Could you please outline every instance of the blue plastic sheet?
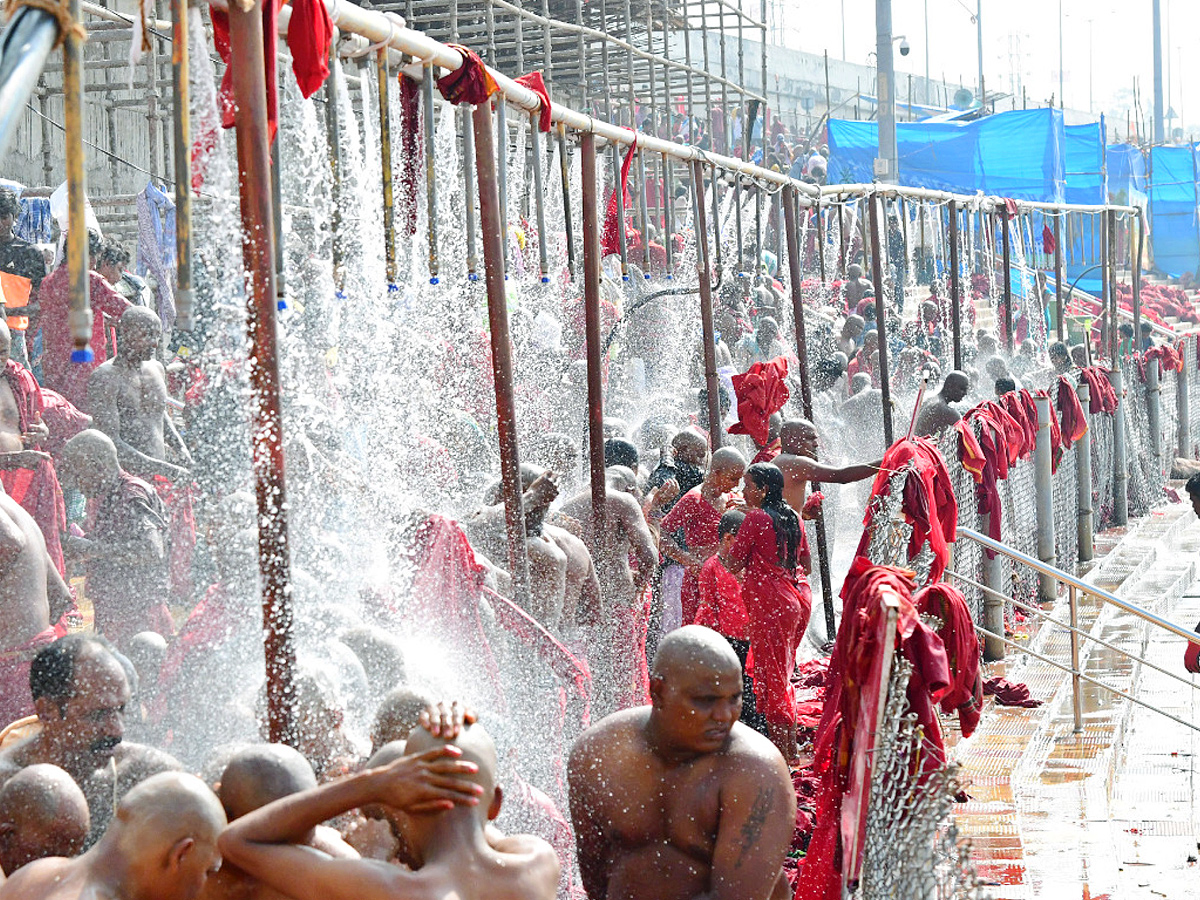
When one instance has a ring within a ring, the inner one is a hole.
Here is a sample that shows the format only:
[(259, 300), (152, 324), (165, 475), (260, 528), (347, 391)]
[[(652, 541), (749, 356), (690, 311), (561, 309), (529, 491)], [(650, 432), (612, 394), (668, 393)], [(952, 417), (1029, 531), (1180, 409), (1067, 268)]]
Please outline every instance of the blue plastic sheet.
[(1200, 195), (1197, 188), (1197, 147), (1193, 144), (1181, 146), (1158, 146), (1151, 149), (1149, 201), (1151, 243), (1155, 268), (1176, 278), (1186, 273), (1196, 273), (1200, 264), (1200, 234), (1197, 227), (1197, 200)]
[(1064, 127), (1065, 140), (1066, 202), (1074, 204), (1089, 205), (1103, 204), (1107, 202), (1108, 192), (1105, 176), (1106, 149), (1105, 124), (1102, 116), (1101, 122)]

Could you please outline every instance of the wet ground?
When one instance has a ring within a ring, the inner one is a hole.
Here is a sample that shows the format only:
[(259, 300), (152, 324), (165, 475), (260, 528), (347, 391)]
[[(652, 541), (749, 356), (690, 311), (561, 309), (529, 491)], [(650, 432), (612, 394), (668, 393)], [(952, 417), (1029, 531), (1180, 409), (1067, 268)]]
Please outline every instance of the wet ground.
[[(987, 885), (984, 895), (996, 898), (1200, 898), (1200, 819), (1196, 765), (1200, 732), (1084, 681), (1081, 692), (1082, 731), (1075, 733), (1071, 675), (1011, 647), (1006, 661), (990, 664), (986, 673), (1024, 682), (1044, 705), (1035, 709), (1000, 707), (990, 701), (977, 732), (954, 748), (971, 800), (956, 809), (959, 831), (971, 842), (978, 873)], [(1189, 629), (1200, 619), (1200, 524), (1186, 504), (1174, 504), (1120, 530), (1096, 536), (1096, 561), (1085, 580)], [(1079, 603), (1081, 627), (1120, 650), (1138, 655), (1188, 681), (1188, 685), (1091, 641), (1081, 641), (1082, 672), (1184, 721), (1200, 724), (1195, 679), (1182, 669), (1185, 641), (1086, 595)], [(1029, 649), (1066, 665), (1070, 660), (1070, 632), (1032, 617), (1016, 636)], [(1063, 622), (1070, 620), (1066, 592), (1047, 613)]]

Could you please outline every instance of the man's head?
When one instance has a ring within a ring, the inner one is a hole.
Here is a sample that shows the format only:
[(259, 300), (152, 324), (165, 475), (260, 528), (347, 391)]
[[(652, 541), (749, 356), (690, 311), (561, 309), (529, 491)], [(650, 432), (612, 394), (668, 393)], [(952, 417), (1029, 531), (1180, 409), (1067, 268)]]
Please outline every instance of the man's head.
[(1003, 358), (999, 357), (991, 357), (984, 365), (984, 370), (993, 380), (1010, 375), (1008, 367)]
[(118, 352), (124, 358), (134, 362), (141, 362), (152, 359), (162, 337), (162, 324), (158, 315), (148, 308), (137, 306), (130, 306), (121, 316), (118, 328)]
[(768, 419), (768, 426), (767, 443), (769, 444), (779, 438), (783, 420), (782, 416), (778, 411), (770, 415)]
[(14, 227), (21, 214), (21, 206), (16, 194), (9, 188), (0, 188), (0, 242), (5, 243), (12, 239)]
[(949, 403), (959, 402), (965, 398), (970, 388), (970, 382), (966, 373), (956, 370), (949, 373), (946, 377), (940, 393), (943, 399)]
[(35, 764), (24, 768), (8, 780), (0, 791), (0, 868), (6, 876), (33, 860), (49, 857), (73, 857), (82, 851), (90, 828), (90, 818), (86, 799), (76, 782), (61, 767), (45, 764)]
[(419, 824), (421, 819), (447, 815), (477, 815), (481, 823), (495, 819), (499, 814), (503, 797), (498, 782), (498, 764), (496, 748), (492, 738), (481, 724), (476, 723), (464, 726), (456, 738), (450, 741), (434, 736), (424, 728), (418, 728), (410, 735), (405, 748), (407, 754), (421, 753), (452, 743), (462, 751), (461, 760), (473, 763), (479, 768), (476, 774), (459, 776), (477, 784), (483, 789), (479, 804), (475, 806), (456, 805), (453, 810), (440, 811), (423, 815), (409, 813), (410, 817)]
[(994, 383), (995, 396), (1000, 397), (1007, 393), (1013, 392), (1017, 389), (1015, 380), (1010, 377), (1006, 377), (997, 378)]
[(732, 545), (745, 518), (745, 513), (740, 510), (733, 509), (724, 513), (719, 521), (718, 530), (718, 540), (722, 551), (727, 551)]
[(604, 442), (604, 458), (606, 466), (624, 466), (636, 472), (639, 464), (639, 456), (636, 446), (629, 441), (622, 438), (612, 438)]
[(62, 463), (59, 469), (60, 480), (67, 486), (74, 486), (89, 498), (98, 496), (118, 478), (120, 469), (116, 447), (107, 435), (97, 429), (86, 429), (73, 437), (65, 444), (62, 453)]
[(406, 675), (406, 669), (404, 652), (399, 640), (381, 628), (365, 626), (347, 630), (339, 636), (339, 641), (351, 649), (362, 664), (369, 683), (379, 697), (404, 682)]
[(978, 352), (980, 356), (988, 356), (993, 355), (997, 352), (998, 346), (995, 337), (989, 334), (983, 334), (978, 337), (977, 342)]
[(847, 268), (846, 273), (849, 280), (857, 280), (862, 278), (864, 273), (862, 266), (856, 263), (852, 263)]
[(219, 869), (221, 862), (216, 840), (228, 821), (217, 798), (201, 780), (192, 775), (171, 772), (156, 775), (140, 783), (126, 794), (117, 809), (114, 821), (96, 849), (114, 854), (116, 864), (127, 872), (121, 895), (133, 897), (153, 896), (158, 900), (191, 900), (201, 892), (208, 877)]
[(57, 760), (74, 775), (89, 775), (97, 768), (108, 763), (124, 734), (123, 716), (130, 697), (130, 687), (124, 670), (106, 640), (94, 635), (78, 634), (65, 637), (39, 651), (31, 663), (30, 686), (36, 712), (43, 727), (42, 736), (54, 747)]
[(714, 631), (699, 625), (690, 625), (672, 631), (662, 639), (654, 658), (650, 680), (651, 710), (650, 725), (656, 752), (668, 755), (712, 753), (722, 749), (741, 713), (742, 699), (742, 680), (739, 660), (726, 640)]
[(317, 787), (317, 780), (311, 765), (297, 750), (282, 744), (262, 744), (248, 747), (236, 753), (228, 763), (218, 784), (217, 795), (229, 821), (235, 820), (276, 800)]
[(398, 687), (386, 695), (377, 709), (371, 729), (372, 751), (377, 752), (387, 744), (406, 741), (412, 732), (419, 727), (421, 712), (433, 705), (433, 697), (411, 687)]
[(1185, 488), (1190, 498), (1195, 515), (1200, 518), (1200, 472), (1189, 477), (1185, 485)]
[(844, 338), (856, 340), (863, 332), (865, 328), (865, 320), (860, 316), (856, 314), (852, 314), (846, 318), (841, 333)]
[(672, 458), (677, 462), (681, 462), (696, 466), (703, 466), (708, 454), (708, 445), (706, 440), (698, 433), (690, 429), (686, 429), (677, 433), (671, 440)]
[(105, 238), (98, 258), (95, 262), (94, 269), (111, 284), (116, 284), (121, 278), (131, 259), (130, 253), (120, 242), (112, 238)]
[(739, 483), (746, 467), (745, 457), (736, 449), (731, 447), (722, 447), (713, 452), (710, 462), (708, 478), (713, 487), (722, 493), (733, 490)]
[(1071, 347), (1070, 352), (1071, 359), (1075, 366), (1082, 368), (1087, 366), (1087, 347), (1083, 344), (1077, 344)]
[(767, 351), (772, 343), (780, 339), (780, 328), (777, 322), (774, 318), (768, 316), (761, 319), (756, 330), (755, 338), (761, 352), (762, 351)]
[(1061, 341), (1056, 341), (1051, 343), (1048, 349), (1048, 356), (1052, 366), (1059, 372), (1064, 372), (1071, 367), (1071, 358), (1067, 347), (1065, 343)]
[(1122, 339), (1133, 339), (1134, 331), (1132, 324), (1124, 321), (1119, 327), (1119, 333)]
[(617, 465), (606, 468), (606, 483), (608, 490), (625, 493), (640, 499), (640, 491), (635, 473), (627, 467)]
[(851, 378), (850, 387), (850, 395), (856, 395), (871, 387), (871, 376), (862, 372), (858, 372)]
[(160, 672), (168, 650), (166, 639), (156, 631), (145, 631), (134, 635), (124, 647), (126, 657), (135, 670), (139, 685), (138, 692), (143, 698), (153, 694), (157, 686)]
[(781, 431), (781, 448), (784, 453), (816, 459), (817, 451), (818, 433), (813, 423), (806, 419), (798, 419), (784, 422)]

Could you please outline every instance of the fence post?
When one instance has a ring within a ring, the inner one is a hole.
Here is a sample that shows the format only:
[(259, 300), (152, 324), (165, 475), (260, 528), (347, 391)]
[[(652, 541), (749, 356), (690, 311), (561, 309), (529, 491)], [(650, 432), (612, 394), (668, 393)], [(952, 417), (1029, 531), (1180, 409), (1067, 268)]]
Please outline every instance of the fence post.
[[(1090, 434), (1086, 433), (1076, 444), (1077, 498), (1077, 536), (1078, 558), (1080, 562), (1089, 562), (1094, 558), (1093, 537), (1093, 525), (1094, 521), (1092, 487), (1092, 466)], [(1089, 409), (1090, 401), (1090, 390), (1087, 380), (1082, 380), (1076, 389), (1090, 433), (1091, 425)]]
[(1118, 399), (1118, 405), (1113, 420), (1113, 525), (1122, 526), (1127, 525), (1128, 513), (1127, 483), (1128, 479), (1124, 425), (1123, 384), (1122, 373), (1118, 368), (1108, 372), (1109, 379)]
[(1184, 364), (1181, 370), (1176, 372), (1176, 401), (1178, 425), (1177, 432), (1177, 443), (1176, 454), (1181, 457), (1190, 458), (1190, 417), (1188, 372), (1192, 369), (1187, 360), (1187, 354), (1184, 353)]
[(1071, 630), (1070, 637), (1072, 680), (1072, 698), (1074, 733), (1079, 734), (1083, 731), (1080, 661), (1080, 650), (1078, 626), (1078, 599), (1076, 586), (1072, 583), (1068, 586), (1069, 598), (1069, 610)]
[[(1003, 557), (999, 554), (982, 549), (982, 572), (983, 584), (994, 593), (984, 592), (983, 599), (983, 626), (988, 633), (984, 637), (984, 661), (1002, 660), (1005, 656), (1005, 645), (1001, 638), (1004, 634), (1004, 602), (1000, 596), (1008, 596), (1004, 588)], [(990, 513), (984, 513), (980, 525), (980, 530), (985, 534), (991, 534)]]
[(1161, 374), (1160, 363), (1158, 359), (1152, 359), (1146, 367), (1146, 381), (1145, 385), (1149, 436), (1149, 447), (1157, 468), (1161, 468), (1162, 450), (1161, 415)]
[[(1038, 420), (1035, 453), (1035, 492), (1038, 556), (1041, 561), (1050, 565), (1056, 565), (1052, 473), (1050, 424), (1052, 412), (1048, 395), (1037, 395), (1035, 399)], [(1039, 574), (1039, 599), (1043, 602), (1053, 602), (1056, 596), (1056, 581), (1051, 575)]]

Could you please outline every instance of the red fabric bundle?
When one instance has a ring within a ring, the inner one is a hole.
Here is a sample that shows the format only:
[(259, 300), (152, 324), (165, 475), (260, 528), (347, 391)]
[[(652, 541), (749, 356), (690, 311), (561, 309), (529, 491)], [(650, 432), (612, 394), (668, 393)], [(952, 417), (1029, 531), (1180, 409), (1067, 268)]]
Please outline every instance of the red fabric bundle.
[[(1200, 674), (1200, 645), (1189, 642), (1185, 648), (1184, 663), (1187, 672)], [(1200, 625), (1198, 625), (1195, 630), (1200, 634)]]
[(1042, 235), (1043, 252), (1047, 255), (1054, 254), (1057, 246), (1055, 241), (1053, 232), (1048, 225), (1044, 225)]
[(460, 68), (438, 79), (437, 86), (443, 98), (456, 105), (464, 103), (476, 106), (486, 102), (498, 89), (497, 83), (478, 54), (463, 45), (449, 44), (450, 48), (456, 50), (463, 58), (463, 63)]
[(984, 695), (994, 695), (998, 704), (1002, 705), (1029, 708), (1035, 708), (1041, 705), (1043, 701), (1033, 699), (1027, 685), (1023, 683), (1011, 682), (1003, 678), (996, 677), (984, 682), (983, 691)]
[[(276, 77), (276, 67), (278, 34), (276, 22), (280, 5), (279, 0), (265, 0), (262, 7), (263, 26), (264, 59), (269, 143), (273, 142), (276, 136), (278, 119)], [(231, 63), (230, 30), (228, 11), (210, 5), (210, 16), (213, 28), (215, 47), (227, 67), (219, 89), (218, 100), (222, 115), (222, 126), (227, 129), (234, 127), (236, 106), (233, 88), (235, 76), (234, 67)]]
[(1057, 380), (1057, 391), (1056, 404), (1061, 426), (1061, 442), (1064, 449), (1068, 449), (1086, 434), (1088, 429), (1087, 419), (1073, 384), (1067, 376), (1060, 376)]
[(1027, 392), (1014, 391), (1002, 395), (997, 401), (1019, 427), (1020, 433), (1016, 448), (1017, 459), (1028, 459), (1035, 449), (1037, 429), (1036, 408), (1032, 417), (1022, 394)]
[(515, 79), (517, 83), (526, 87), (538, 95), (541, 102), (539, 113), (539, 132), (550, 132), (552, 125), (552, 105), (541, 71), (534, 71)]
[(63, 494), (53, 463), (43, 458), (35, 468), (24, 468), (0, 470), (0, 480), (6, 493), (33, 518), (44, 538), (47, 552), (56, 569), (65, 578), (67, 574), (60, 536), (67, 526), (67, 522)]
[(977, 484), (982, 484), (987, 460), (980, 444), (966, 420), (961, 419), (952, 426), (959, 436), (959, 456), (960, 464), (970, 473)]
[(738, 422), (729, 428), (730, 434), (747, 434), (760, 446), (767, 445), (769, 437), (769, 419), (772, 414), (780, 410), (791, 396), (785, 380), (789, 369), (785, 357), (778, 357), (768, 362), (752, 364), (747, 372), (733, 376), (732, 381), (738, 404)]
[(941, 706), (944, 714), (958, 713), (961, 732), (965, 738), (970, 736), (979, 722), (983, 700), (979, 642), (970, 613), (962, 593), (944, 582), (931, 585), (913, 598), (919, 613), (934, 616), (943, 622), (938, 632), (946, 649), (952, 680), (951, 688), (941, 697)]
[[(617, 221), (619, 217), (616, 188), (614, 188), (609, 197), (601, 234), (601, 247), (603, 255), (618, 254), (620, 247), (618, 227), (627, 228), (627, 223)], [(623, 199), (623, 208), (627, 211), (631, 208), (632, 198), (627, 187), (628, 174), (636, 148), (636, 139), (628, 149), (621, 166), (619, 184)]]
[(334, 25), (323, 0), (291, 0), (292, 14), (288, 24), (287, 43), (293, 62), (293, 71), (302, 95), (306, 99), (312, 96), (324, 83), (329, 74), (329, 54)]
[(1092, 415), (1101, 412), (1111, 415), (1115, 413), (1117, 408), (1117, 399), (1115, 391), (1105, 372), (1099, 366), (1088, 366), (1081, 369), (1081, 375), (1088, 383), (1090, 391), (1089, 410)]

